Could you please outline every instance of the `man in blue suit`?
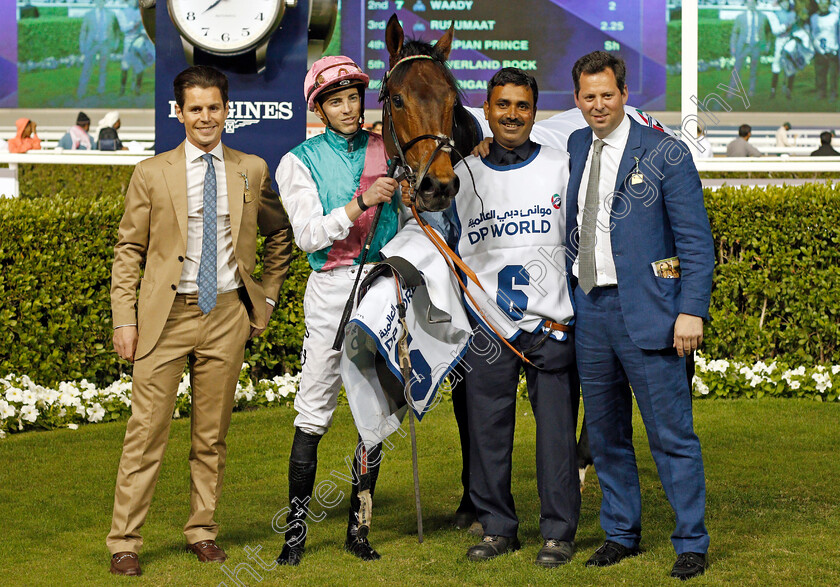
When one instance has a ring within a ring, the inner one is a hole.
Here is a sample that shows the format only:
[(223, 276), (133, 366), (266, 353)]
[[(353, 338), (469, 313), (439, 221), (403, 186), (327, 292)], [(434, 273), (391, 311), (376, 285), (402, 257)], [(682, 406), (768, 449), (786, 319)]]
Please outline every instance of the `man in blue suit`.
[(590, 127), (576, 131), (569, 137), (570, 171), (567, 204), (567, 269), (572, 277), (576, 307), (576, 348), (591, 448), (603, 495), (600, 519), (607, 541), (588, 559), (587, 566), (609, 566), (638, 553), (641, 534), (641, 496), (632, 438), (632, 389), (648, 434), (651, 451), (666, 495), (676, 515), (676, 528), (671, 539), (678, 556), (670, 575), (684, 580), (704, 573), (709, 539), (704, 523), (705, 483), (700, 443), (693, 430), (691, 398), (685, 372), (685, 359), (702, 343), (703, 321), (708, 315), (714, 260), (714, 248), (700, 181), (688, 149), (679, 141), (629, 119), (623, 108), (628, 95), (624, 60), (598, 50), (579, 59), (574, 67), (575, 100)]

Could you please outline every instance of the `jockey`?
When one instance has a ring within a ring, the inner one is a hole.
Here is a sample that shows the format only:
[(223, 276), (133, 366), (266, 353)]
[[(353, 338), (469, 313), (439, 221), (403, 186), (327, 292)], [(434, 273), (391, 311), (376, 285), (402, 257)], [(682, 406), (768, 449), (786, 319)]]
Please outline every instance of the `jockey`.
[[(310, 111), (314, 112), (326, 126), (325, 132), (298, 145), (281, 159), (275, 175), (280, 195), (289, 216), (297, 245), (306, 252), (311, 269), (304, 297), (305, 334), (301, 359), (302, 370), (300, 387), (295, 399), (295, 433), (289, 461), (289, 505), (284, 546), (277, 560), (279, 564), (298, 565), (303, 555), (307, 529), (307, 518), (316, 475), (318, 442), (330, 427), (341, 383), (339, 368), (340, 352), (331, 349), (340, 318), (359, 269), (360, 258), (378, 203), (384, 206), (369, 254), (376, 258), (380, 249), (397, 232), (399, 197), (392, 197), (398, 188), (397, 181), (387, 177), (387, 159), (382, 138), (363, 130), (364, 92), (370, 79), (350, 58), (330, 55), (315, 62), (305, 77), (304, 94)], [(366, 524), (359, 533), (360, 509), (365, 504), (368, 513), (381, 459), (381, 444), (366, 452), (360, 442), (354, 455), (350, 506), (345, 548), (364, 561), (381, 558), (368, 542)]]

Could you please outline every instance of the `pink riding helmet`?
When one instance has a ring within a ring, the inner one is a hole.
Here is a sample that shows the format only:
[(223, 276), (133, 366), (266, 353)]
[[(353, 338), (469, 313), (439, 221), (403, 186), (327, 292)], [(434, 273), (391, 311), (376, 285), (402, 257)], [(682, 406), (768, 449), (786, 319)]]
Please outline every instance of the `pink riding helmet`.
[(315, 62), (306, 75), (304, 85), (305, 97), (310, 111), (314, 111), (317, 96), (325, 90), (338, 85), (351, 87), (355, 81), (367, 89), (369, 82), (369, 76), (362, 71), (356, 63), (346, 56), (330, 56), (322, 58)]

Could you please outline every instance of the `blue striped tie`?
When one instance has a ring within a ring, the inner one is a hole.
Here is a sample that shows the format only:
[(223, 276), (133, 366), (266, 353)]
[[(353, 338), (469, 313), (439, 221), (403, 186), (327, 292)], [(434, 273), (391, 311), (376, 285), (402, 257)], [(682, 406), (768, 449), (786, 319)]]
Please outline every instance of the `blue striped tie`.
[(217, 203), (217, 185), (215, 171), (211, 154), (206, 154), (201, 157), (206, 161), (207, 167), (204, 180), (203, 197), (203, 224), (202, 247), (197, 281), (198, 289), (198, 306), (204, 314), (208, 313), (216, 306), (217, 290), (217, 219), (216, 215)]

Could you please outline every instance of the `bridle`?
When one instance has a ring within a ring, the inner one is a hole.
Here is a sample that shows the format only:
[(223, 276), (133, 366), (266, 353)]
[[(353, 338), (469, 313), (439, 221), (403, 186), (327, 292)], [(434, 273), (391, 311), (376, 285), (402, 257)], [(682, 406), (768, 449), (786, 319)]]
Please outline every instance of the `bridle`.
[[(422, 59), (430, 60), (436, 63), (441, 63), (435, 57), (428, 55), (411, 55), (400, 59), (394, 65), (384, 76), (380, 88), (379, 101), (383, 103), (383, 119), (388, 121), (388, 131), (397, 152), (395, 156), (403, 170), (403, 175), (410, 187), (410, 199), (413, 205), (416, 200), (417, 186), (429, 170), (436, 156), (443, 151), (448, 152), (453, 151), (463, 160), (463, 156), (455, 147), (454, 140), (448, 136), (425, 134), (414, 137), (404, 144), (401, 143), (397, 135), (391, 109), (392, 97), (388, 90), (389, 79), (397, 68), (404, 63), (415, 60)], [(414, 146), (424, 140), (432, 140), (436, 142), (435, 147), (419, 173), (411, 167), (406, 158), (406, 153)]]

